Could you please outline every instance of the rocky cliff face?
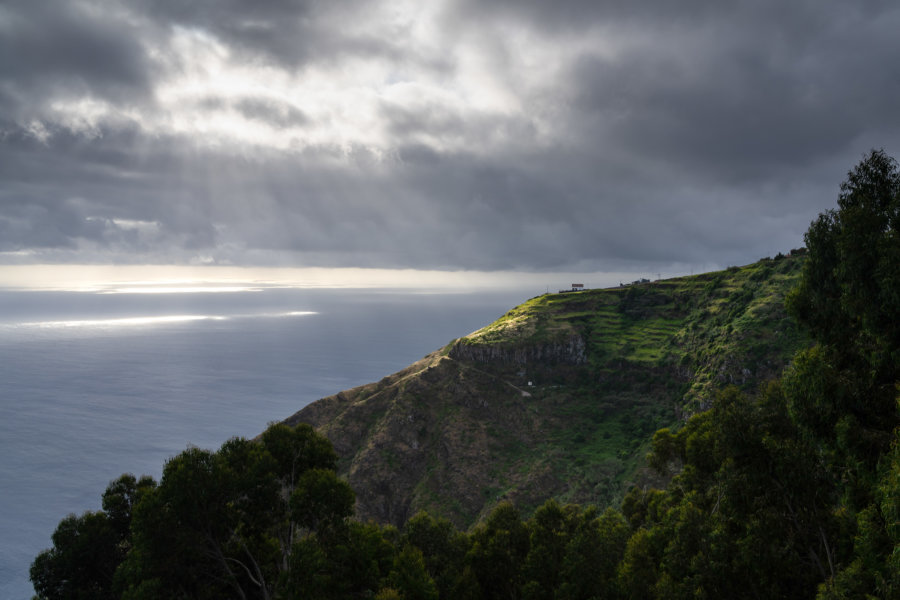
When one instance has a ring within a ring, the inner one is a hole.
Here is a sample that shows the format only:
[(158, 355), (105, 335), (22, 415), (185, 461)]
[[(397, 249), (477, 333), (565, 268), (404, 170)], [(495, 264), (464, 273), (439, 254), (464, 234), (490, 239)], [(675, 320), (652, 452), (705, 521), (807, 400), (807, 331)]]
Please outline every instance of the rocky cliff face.
[(765, 378), (777, 376), (795, 350), (807, 343), (784, 313), (781, 300), (799, 273), (799, 263), (787, 258), (721, 272), (627, 288), (537, 297), (510, 311), (503, 318), (383, 380), (316, 401), (286, 420), (310, 423), (331, 439), (340, 457), (340, 469), (356, 492), (358, 517), (401, 525), (419, 509), (450, 518), (458, 527), (470, 526), (503, 500), (512, 500), (526, 513), (547, 499), (603, 505), (616, 502), (632, 482), (651, 482), (642, 462), (655, 429), (676, 424), (685, 415), (708, 406), (718, 388), (731, 382), (751, 393)]
[(529, 489), (527, 500), (534, 502), (562, 491), (561, 483), (542, 472), (543, 481), (536, 486), (533, 473), (525, 472), (512, 478), (497, 478), (508, 459), (506, 449), (508, 443), (529, 444), (537, 433), (538, 421), (526, 409), (528, 397), (484, 370), (472, 368), (463, 362), (435, 352), (404, 371), (376, 383), (349, 390), (315, 403), (287, 420), (290, 425), (302, 421), (313, 425), (331, 439), (341, 459), (340, 467), (357, 493), (357, 513), (360, 518), (401, 525), (421, 508), (449, 517), (460, 526), (468, 526), (494, 499), (499, 479), (504, 479), (518, 491), (510, 497), (520, 497)]
[(555, 364), (584, 365), (587, 360), (586, 343), (580, 335), (572, 335), (561, 341), (520, 345), (499, 343), (491, 344), (476, 344), (470, 343), (465, 338), (455, 342), (449, 352), (449, 356), (454, 359), (480, 363), (499, 363), (511, 365), (521, 365), (538, 364), (542, 365)]

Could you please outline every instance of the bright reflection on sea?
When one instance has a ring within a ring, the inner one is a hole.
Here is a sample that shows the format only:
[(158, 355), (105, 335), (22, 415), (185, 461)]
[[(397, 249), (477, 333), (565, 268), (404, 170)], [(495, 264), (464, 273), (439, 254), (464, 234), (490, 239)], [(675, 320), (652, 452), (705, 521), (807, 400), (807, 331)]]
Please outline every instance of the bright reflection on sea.
[(167, 285), (158, 286), (158, 285), (149, 284), (145, 287), (136, 286), (120, 287), (108, 289), (103, 289), (98, 293), (109, 294), (182, 294), (205, 293), (227, 293), (250, 292), (259, 292), (263, 289), (258, 287), (212, 285), (208, 286), (194, 285), (171, 286)]
[(222, 321), (228, 318), (223, 316), (199, 315), (172, 315), (168, 316), (139, 317), (127, 318), (103, 319), (50, 321), (23, 323), (24, 326), (47, 328), (92, 327), (142, 326), (161, 324), (174, 323), (209, 320), (217, 320)]
[(102, 328), (148, 326), (199, 321), (224, 321), (235, 318), (249, 318), (258, 317), (269, 318), (303, 316), (318, 314), (314, 311), (288, 311), (290, 312), (233, 315), (172, 315), (101, 319), (56, 320), (52, 321), (24, 322), (19, 325), (44, 329), (63, 328), (96, 327)]

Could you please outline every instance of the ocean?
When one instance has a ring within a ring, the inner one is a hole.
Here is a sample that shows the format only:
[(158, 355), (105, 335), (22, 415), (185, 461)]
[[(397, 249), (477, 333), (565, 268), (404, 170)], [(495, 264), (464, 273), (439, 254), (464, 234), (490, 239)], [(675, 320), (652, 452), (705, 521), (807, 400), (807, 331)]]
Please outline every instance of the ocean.
[(190, 445), (214, 449), (233, 436), (254, 437), (273, 421), (283, 419), (314, 400), (391, 374), (451, 341), (493, 321), (515, 305), (534, 295), (535, 289), (469, 292), (374, 289), (267, 288), (254, 290), (190, 291), (152, 294), (0, 290), (0, 474), (0, 600), (27, 600), (33, 592), (27, 572), (36, 554), (51, 545), (51, 533), (66, 514), (100, 509), (100, 497), (109, 481), (126, 472), (159, 478), (164, 462)]

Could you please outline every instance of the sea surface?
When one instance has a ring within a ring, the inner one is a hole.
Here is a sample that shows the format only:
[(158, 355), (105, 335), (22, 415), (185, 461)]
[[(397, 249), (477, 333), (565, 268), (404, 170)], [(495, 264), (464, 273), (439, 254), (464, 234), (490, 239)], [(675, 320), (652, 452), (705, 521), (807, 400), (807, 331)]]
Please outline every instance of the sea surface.
[(165, 461), (190, 445), (214, 449), (233, 436), (254, 437), (270, 422), (285, 418), (312, 401), (393, 373), (443, 345), (489, 323), (532, 295), (533, 290), (478, 291), (377, 290), (276, 288), (272, 289), (147, 294), (0, 290), (0, 600), (26, 600), (33, 594), (27, 571), (36, 554), (51, 545), (51, 533), (66, 514), (100, 509), (100, 497), (108, 482), (123, 473), (148, 474), (158, 479)]

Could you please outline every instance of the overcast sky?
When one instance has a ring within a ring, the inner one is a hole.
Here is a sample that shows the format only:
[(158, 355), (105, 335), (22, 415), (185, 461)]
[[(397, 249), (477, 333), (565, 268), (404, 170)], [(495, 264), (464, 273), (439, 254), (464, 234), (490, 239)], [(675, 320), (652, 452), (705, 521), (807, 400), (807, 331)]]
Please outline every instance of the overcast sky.
[(900, 153), (900, 5), (896, 1), (840, 0), (647, 0), (366, 1), (212, 0), (1, 0), (0, 5), (0, 263), (194, 264), (549, 271), (675, 271), (699, 265), (744, 264), (802, 244), (802, 234), (820, 211), (834, 206), (840, 181), (871, 147)]

